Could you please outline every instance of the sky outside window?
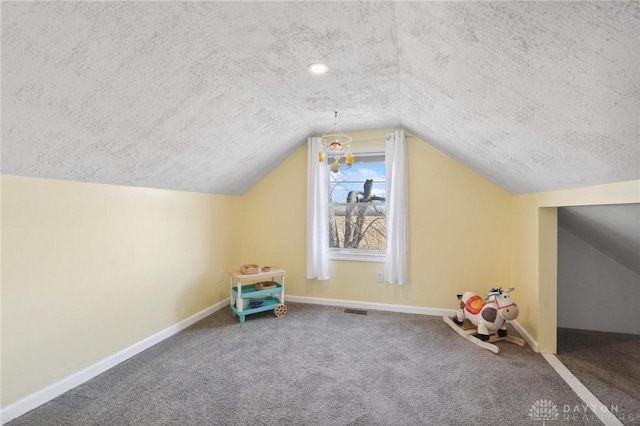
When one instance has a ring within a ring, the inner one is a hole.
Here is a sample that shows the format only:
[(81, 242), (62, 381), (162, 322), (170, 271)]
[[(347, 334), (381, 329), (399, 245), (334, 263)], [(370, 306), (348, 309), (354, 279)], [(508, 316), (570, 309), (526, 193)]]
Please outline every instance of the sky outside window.
[(363, 191), (363, 184), (366, 179), (373, 179), (373, 184), (372, 195), (382, 197), (386, 197), (386, 192), (385, 163), (356, 163), (350, 168), (341, 165), (339, 172), (335, 173), (329, 172), (330, 176), (331, 191), (331, 202), (338, 203), (345, 203), (347, 200), (347, 196), (350, 191)]

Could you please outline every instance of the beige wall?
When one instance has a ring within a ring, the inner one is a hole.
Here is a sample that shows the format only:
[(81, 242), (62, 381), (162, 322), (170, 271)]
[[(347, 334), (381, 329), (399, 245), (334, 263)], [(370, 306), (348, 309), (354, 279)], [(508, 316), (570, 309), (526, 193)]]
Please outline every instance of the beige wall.
[[(381, 263), (332, 261), (330, 281), (305, 280), (306, 144), (285, 160), (243, 197), (236, 197), (8, 176), (2, 176), (2, 403), (4, 407), (129, 346), (229, 296), (227, 281), (218, 282), (218, 272), (236, 269), (242, 263), (270, 264), (287, 269), (287, 294), (294, 295), (449, 309), (457, 308), (456, 293), (468, 290), (483, 293), (497, 285), (517, 287), (514, 296), (521, 309), (519, 321), (539, 343), (542, 351), (555, 351), (556, 206), (640, 202), (640, 180), (558, 192), (512, 196), (417, 138), (408, 138), (410, 211), (410, 285), (396, 286), (376, 283), (376, 272), (384, 270)], [(354, 137), (384, 137), (386, 131), (354, 133)], [(359, 145), (381, 145), (382, 139)]]
[(518, 321), (532, 336), (538, 343), (540, 352), (556, 353), (556, 344), (557, 313), (556, 309), (557, 295), (557, 207), (582, 205), (619, 204), (640, 202), (640, 180), (632, 181), (560, 191), (519, 195), (512, 197), (512, 231), (511, 235), (512, 243), (511, 279), (512, 285), (522, 289), (517, 300), (521, 311)]
[(240, 199), (236, 197), (18, 177), (4, 175), (2, 181), (2, 405), (6, 406), (115, 353), (228, 297), (228, 281), (218, 281), (219, 270), (227, 270), (239, 264), (235, 224)]
[[(331, 261), (330, 269), (331, 279), (327, 281), (306, 280), (305, 276), (306, 170), (307, 148), (305, 144), (243, 197), (243, 242), (241, 251), (243, 262), (277, 265), (287, 270), (287, 293), (293, 295), (438, 308), (457, 308), (456, 294), (468, 290), (484, 293), (492, 286), (509, 284), (509, 259), (510, 195), (414, 136), (408, 140), (409, 159), (410, 235), (410, 285), (399, 286), (376, 283), (376, 272), (384, 270), (382, 263)], [(356, 138), (381, 137), (378, 141), (358, 142), (358, 146), (383, 144), (384, 131), (349, 133)]]

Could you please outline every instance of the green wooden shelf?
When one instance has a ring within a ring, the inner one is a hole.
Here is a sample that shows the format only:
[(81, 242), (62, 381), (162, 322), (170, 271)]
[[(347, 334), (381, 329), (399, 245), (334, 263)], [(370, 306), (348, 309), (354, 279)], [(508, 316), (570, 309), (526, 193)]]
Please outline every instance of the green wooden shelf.
[[(274, 310), (275, 315), (279, 317), (286, 315), (286, 307), (284, 304), (284, 279), (286, 272), (281, 269), (271, 269), (273, 270), (252, 274), (242, 274), (240, 271), (230, 272), (231, 280), (230, 292), (231, 300), (231, 308), (234, 316), (238, 316), (242, 325), (245, 321), (245, 316), (270, 310)], [(259, 289), (255, 287), (261, 283), (270, 283), (274, 287)]]
[(238, 312), (236, 305), (232, 306), (233, 313), (237, 316), (243, 316), (265, 311), (274, 309), (277, 305), (282, 304), (277, 297), (267, 296), (269, 297), (255, 298), (251, 298), (251, 303), (261, 303), (260, 305), (255, 307), (251, 308), (251, 304), (242, 310), (242, 312)]
[[(283, 287), (280, 283), (274, 282), (276, 285), (276, 287), (260, 290), (256, 290), (255, 285), (257, 284), (252, 284), (242, 285), (241, 294), (242, 299), (252, 298), (251, 299), (262, 296), (281, 292)], [(237, 289), (235, 286), (232, 290), (232, 294), (237, 298)]]

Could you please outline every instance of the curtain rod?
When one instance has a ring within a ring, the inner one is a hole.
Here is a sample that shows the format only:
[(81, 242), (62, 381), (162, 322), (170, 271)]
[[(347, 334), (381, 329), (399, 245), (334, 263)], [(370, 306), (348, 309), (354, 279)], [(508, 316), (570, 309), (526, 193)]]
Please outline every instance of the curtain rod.
[[(363, 138), (354, 138), (353, 137), (352, 142), (364, 141), (377, 140), (386, 140), (386, 135), (382, 136), (373, 137)], [(409, 133), (405, 133), (405, 137), (413, 137), (414, 135)]]

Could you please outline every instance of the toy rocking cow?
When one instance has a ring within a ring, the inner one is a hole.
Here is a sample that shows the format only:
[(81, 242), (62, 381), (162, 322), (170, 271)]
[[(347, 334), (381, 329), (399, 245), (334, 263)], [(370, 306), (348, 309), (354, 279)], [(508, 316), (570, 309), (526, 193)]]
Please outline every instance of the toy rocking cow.
[[(506, 340), (524, 346), (524, 340), (514, 336), (507, 336), (506, 322), (515, 320), (518, 315), (518, 308), (514, 301), (507, 295), (513, 288), (505, 290), (494, 288), (484, 298), (470, 291), (457, 296), (460, 301), (460, 308), (452, 320), (447, 317), (443, 318), (452, 328), (469, 340), (496, 353), (500, 350), (491, 343), (502, 340)], [(465, 319), (475, 327), (464, 327)]]

